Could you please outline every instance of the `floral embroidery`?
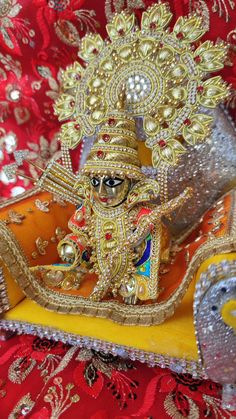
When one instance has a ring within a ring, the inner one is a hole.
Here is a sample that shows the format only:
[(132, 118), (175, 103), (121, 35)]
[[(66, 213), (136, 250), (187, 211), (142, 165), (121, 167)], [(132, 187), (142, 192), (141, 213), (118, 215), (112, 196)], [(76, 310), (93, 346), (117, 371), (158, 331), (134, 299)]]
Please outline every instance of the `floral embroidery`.
[(58, 419), (64, 412), (70, 408), (73, 403), (77, 403), (80, 399), (79, 395), (75, 392), (72, 396), (72, 391), (74, 387), (74, 384), (70, 383), (64, 386), (62, 384), (62, 377), (56, 377), (53, 381), (54, 386), (50, 386), (47, 393), (44, 398), (44, 401), (50, 404), (51, 410), (51, 414), (49, 417), (52, 419)]
[(135, 400), (136, 396), (135, 389), (139, 386), (138, 382), (130, 379), (120, 371), (127, 371), (134, 368), (133, 364), (129, 361), (123, 359), (113, 355), (101, 352), (97, 352), (83, 348), (80, 351), (76, 359), (80, 361), (79, 366), (77, 366), (74, 372), (74, 380), (78, 387), (83, 389), (88, 394), (95, 398), (97, 398), (103, 389), (105, 380), (104, 377), (109, 378), (106, 386), (112, 393), (112, 395), (122, 409), (127, 406), (128, 400)]
[[(27, 144), (29, 152), (27, 156), (28, 160), (31, 160), (39, 166), (43, 168), (45, 167), (51, 158), (58, 159), (61, 155), (59, 151), (59, 145), (57, 136), (52, 132), (51, 134), (49, 131), (50, 139), (46, 139), (44, 135), (40, 134), (41, 130), (40, 125), (37, 125), (30, 133), (33, 139), (39, 137), (38, 145), (36, 142), (28, 142)], [(29, 168), (30, 174), (34, 176), (38, 173), (34, 167), (30, 166)]]
[[(49, 25), (53, 24), (56, 32), (60, 39), (67, 44), (74, 46), (77, 46), (81, 36), (80, 31), (83, 35), (89, 30), (95, 31), (99, 25), (94, 18), (95, 14), (94, 10), (81, 10), (80, 8), (84, 1), (82, 0), (72, 0), (68, 2), (61, 3), (59, 8), (58, 2), (54, 1), (40, 0), (34, 0), (33, 2), (37, 8), (37, 19), (38, 25), (44, 36), (42, 48), (44, 49), (48, 47), (50, 40), (49, 29)], [(79, 32), (76, 27), (75, 23), (79, 25)]]
[(29, 30), (29, 22), (23, 19), (17, 17), (22, 7), (17, 0), (2, 0), (0, 7), (0, 44), (4, 47), (11, 51), (14, 50), (14, 54), (22, 55), (20, 46), (18, 40), (21, 39), (23, 43), (28, 43), (33, 47), (33, 43), (30, 40), (35, 34), (33, 30)]
[(24, 338), (20, 337), (18, 345), (14, 345), (5, 353), (0, 358), (0, 365), (4, 364), (8, 361), (9, 357), (14, 356), (15, 360), (9, 365), (8, 377), (10, 381), (19, 384), (23, 382), (36, 366), (41, 371), (41, 375), (46, 378), (48, 376), (52, 373), (66, 351), (67, 347), (61, 343), (56, 342), (45, 338), (34, 337), (30, 335), (26, 335)]
[(141, 9), (145, 8), (145, 4), (146, 2), (142, 0), (115, 0), (105, 0), (105, 10), (106, 16), (108, 21), (112, 20), (113, 17), (115, 13), (119, 13), (123, 10), (132, 11), (136, 9)]
[[(36, 117), (40, 118), (41, 116), (39, 108), (34, 96), (35, 91), (33, 81), (34, 80), (27, 75), (18, 77), (13, 72), (9, 72), (7, 79), (1, 82), (0, 89), (0, 102), (4, 109), (5, 115), (7, 111), (9, 114), (13, 113), (18, 123), (22, 123), (27, 121), (30, 116), (31, 111)], [(0, 115), (2, 117), (4, 115)]]
[(27, 415), (30, 412), (34, 405), (34, 401), (31, 398), (31, 397), (30, 393), (28, 393), (22, 397), (12, 411), (9, 416), (8, 419), (21, 419)]

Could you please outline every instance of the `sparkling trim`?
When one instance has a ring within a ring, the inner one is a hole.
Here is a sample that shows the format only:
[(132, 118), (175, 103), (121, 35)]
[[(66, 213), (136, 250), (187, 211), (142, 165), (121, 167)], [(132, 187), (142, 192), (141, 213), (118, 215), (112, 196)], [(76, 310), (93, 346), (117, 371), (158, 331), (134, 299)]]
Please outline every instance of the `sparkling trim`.
[(3, 271), (0, 267), (0, 313), (2, 313), (10, 309), (10, 304), (7, 293), (7, 290), (4, 278)]
[(14, 204), (22, 200), (26, 199), (35, 195), (43, 191), (38, 187), (35, 187), (31, 189), (24, 192), (25, 193), (20, 194), (13, 198), (7, 200), (0, 203), (0, 209), (2, 209), (6, 207)]
[(204, 360), (201, 351), (200, 347), (200, 343), (198, 335), (197, 324), (197, 319), (199, 312), (199, 308), (201, 301), (203, 297), (210, 287), (217, 283), (218, 281), (232, 277), (234, 277), (236, 273), (236, 260), (228, 261), (230, 260), (223, 260), (221, 263), (209, 265), (208, 269), (202, 273), (198, 282), (196, 285), (194, 296), (193, 313), (194, 311), (194, 320), (195, 334), (197, 343), (198, 351), (199, 362), (204, 369)]
[(194, 376), (194, 377), (205, 378), (205, 375), (200, 365), (197, 361), (188, 360), (180, 358), (169, 357), (164, 355), (153, 353), (130, 347), (124, 345), (120, 345), (85, 336), (63, 332), (58, 329), (51, 328), (39, 325), (16, 321), (0, 320), (0, 326), (4, 329), (14, 331), (20, 334), (31, 334), (39, 336), (41, 338), (45, 337), (51, 339), (75, 346), (88, 348), (109, 353), (136, 361), (149, 364), (151, 366), (158, 366), (162, 368), (168, 368), (178, 373), (188, 373)]

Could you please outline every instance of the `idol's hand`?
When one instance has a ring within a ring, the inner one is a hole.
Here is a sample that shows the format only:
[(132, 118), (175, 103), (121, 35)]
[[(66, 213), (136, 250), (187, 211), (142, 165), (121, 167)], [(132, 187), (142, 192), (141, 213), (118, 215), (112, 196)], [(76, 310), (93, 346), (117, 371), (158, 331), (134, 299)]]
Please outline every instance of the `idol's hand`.
[(187, 187), (180, 195), (172, 199), (166, 203), (157, 206), (150, 214), (140, 218), (138, 225), (137, 223), (136, 229), (131, 235), (127, 237), (127, 243), (123, 245), (129, 245), (134, 246), (142, 240), (147, 236), (150, 230), (150, 225), (160, 225), (161, 221), (161, 217), (164, 215), (167, 216), (175, 210), (180, 207), (192, 196), (193, 192), (192, 188)]
[(58, 251), (59, 255), (63, 262), (72, 264), (75, 262), (76, 256), (77, 256), (74, 247), (69, 244), (65, 244), (67, 243), (63, 244), (58, 248)]
[(125, 304), (134, 305), (137, 303), (138, 299), (137, 295), (135, 293), (134, 295), (124, 298), (124, 302)]
[(121, 286), (119, 290), (120, 295), (122, 295), (124, 303), (129, 304), (135, 305), (137, 303), (138, 299), (138, 289), (136, 281), (134, 277), (132, 277), (127, 284)]

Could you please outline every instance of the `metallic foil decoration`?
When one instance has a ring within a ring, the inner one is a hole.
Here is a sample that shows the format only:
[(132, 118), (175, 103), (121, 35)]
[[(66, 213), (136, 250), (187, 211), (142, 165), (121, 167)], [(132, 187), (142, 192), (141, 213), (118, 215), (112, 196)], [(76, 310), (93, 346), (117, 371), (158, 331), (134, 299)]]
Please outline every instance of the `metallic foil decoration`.
[[(169, 199), (177, 195), (188, 186), (192, 187), (194, 191), (193, 197), (188, 202), (182, 209), (173, 214), (172, 220), (168, 222), (171, 230), (173, 234), (178, 236), (185, 230), (196, 225), (204, 212), (210, 208), (218, 198), (224, 194), (232, 188), (236, 186), (236, 129), (226, 110), (221, 106), (210, 112), (214, 117), (214, 122), (211, 136), (205, 141), (194, 146), (189, 146), (186, 154), (180, 157), (178, 166), (168, 168), (168, 177), (167, 182)], [(150, 167), (143, 167), (144, 174), (148, 174), (152, 177), (157, 177), (158, 171)], [(139, 129), (140, 137), (144, 134)]]
[(217, 265), (210, 265), (207, 271), (202, 274), (196, 288), (194, 306), (195, 325), (200, 355), (207, 376), (214, 381), (224, 385), (223, 395), (228, 406), (231, 399), (232, 404), (231, 409), (236, 409), (236, 394), (234, 386), (236, 379), (236, 281), (236, 261), (224, 261)]

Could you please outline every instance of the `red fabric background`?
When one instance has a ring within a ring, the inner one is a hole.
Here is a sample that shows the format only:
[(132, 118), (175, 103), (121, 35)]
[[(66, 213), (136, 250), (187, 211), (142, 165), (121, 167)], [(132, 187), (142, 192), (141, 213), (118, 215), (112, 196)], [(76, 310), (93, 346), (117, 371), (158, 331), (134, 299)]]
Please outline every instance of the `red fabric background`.
[[(25, 417), (33, 419), (70, 419), (74, 418), (93, 419), (119, 419), (144, 418), (148, 419), (187, 418), (223, 418), (228, 419), (236, 416), (220, 407), (220, 386), (209, 381), (196, 379), (187, 374), (177, 374), (169, 370), (156, 367), (150, 367), (139, 362), (129, 361), (103, 353), (97, 353), (89, 349), (72, 348), (61, 343), (56, 343), (47, 339), (27, 335), (16, 336), (5, 342), (1, 342), (0, 349), (0, 405), (1, 419), (6, 419), (12, 414), (11, 418), (23, 419)], [(30, 411), (28, 409), (29, 403), (24, 396), (28, 396), (34, 405)]]

